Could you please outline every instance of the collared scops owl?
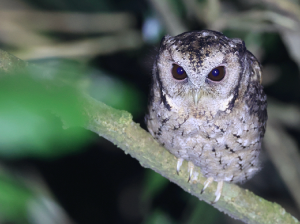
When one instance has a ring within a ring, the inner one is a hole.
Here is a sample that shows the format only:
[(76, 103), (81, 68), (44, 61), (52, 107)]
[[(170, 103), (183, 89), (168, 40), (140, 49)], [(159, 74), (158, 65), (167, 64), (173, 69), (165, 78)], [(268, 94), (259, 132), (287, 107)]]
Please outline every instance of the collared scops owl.
[(260, 63), (246, 48), (244, 42), (238, 38), (231, 39), (216, 31), (204, 30), (183, 33), (174, 37), (168, 35), (163, 38), (153, 67), (153, 79), (149, 104), (149, 111), (146, 117), (147, 127), (152, 136), (170, 152), (178, 158), (177, 171), (184, 159), (190, 162), (190, 176), (193, 171), (193, 165), (200, 167), (202, 174), (207, 178), (203, 190), (213, 181), (219, 182), (215, 202), (220, 198), (223, 182), (244, 182), (253, 176), (261, 168), (258, 158), (261, 147), (261, 143), (265, 132), (267, 117), (267, 99), (261, 84), (262, 78)]

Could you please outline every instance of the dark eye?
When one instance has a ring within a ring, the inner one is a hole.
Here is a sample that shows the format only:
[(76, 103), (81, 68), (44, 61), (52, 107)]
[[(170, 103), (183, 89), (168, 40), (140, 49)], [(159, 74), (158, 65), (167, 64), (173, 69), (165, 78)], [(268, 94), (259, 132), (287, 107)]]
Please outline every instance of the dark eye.
[(225, 70), (224, 66), (220, 66), (215, 68), (208, 74), (208, 79), (212, 80), (213, 81), (220, 81), (224, 78), (225, 74)]
[(187, 76), (187, 75), (184, 69), (178, 65), (177, 64), (173, 64), (172, 71), (171, 71), (174, 78), (178, 80), (182, 80), (186, 78)]

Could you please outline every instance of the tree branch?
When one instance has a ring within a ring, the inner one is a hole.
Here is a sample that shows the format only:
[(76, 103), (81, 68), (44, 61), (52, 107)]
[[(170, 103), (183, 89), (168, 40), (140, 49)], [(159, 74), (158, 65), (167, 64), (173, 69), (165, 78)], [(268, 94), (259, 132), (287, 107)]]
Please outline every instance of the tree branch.
[[(201, 173), (199, 167), (195, 167), (194, 174), (189, 184), (188, 181), (187, 163), (185, 161), (178, 176), (176, 172), (176, 167), (177, 159), (158, 143), (153, 138), (149, 133), (144, 130), (137, 124), (133, 122), (131, 114), (127, 112), (114, 109), (94, 99), (87, 95), (83, 94), (78, 102), (82, 107), (82, 111), (86, 118), (85, 128), (94, 132), (114, 143), (126, 153), (137, 159), (143, 167), (152, 169), (165, 177), (196, 197), (209, 203), (215, 199), (214, 193), (216, 190), (216, 182), (210, 185), (203, 194), (200, 194), (205, 179)], [(281, 223), (290, 224), (299, 223), (299, 221), (287, 212), (280, 205), (265, 200), (255, 195), (250, 191), (243, 189), (236, 185), (225, 183), (223, 188), (223, 192), (219, 201), (212, 206), (234, 218), (244, 221), (246, 223), (253, 223), (268, 224)], [(7, 72), (26, 66), (26, 63), (5, 52), (0, 50), (0, 70)]]

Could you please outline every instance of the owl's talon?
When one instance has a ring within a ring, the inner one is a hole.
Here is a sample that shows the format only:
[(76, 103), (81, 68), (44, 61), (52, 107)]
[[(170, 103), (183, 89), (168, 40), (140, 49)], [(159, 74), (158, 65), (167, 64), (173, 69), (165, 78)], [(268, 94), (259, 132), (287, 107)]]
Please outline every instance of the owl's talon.
[(181, 167), (184, 160), (185, 159), (179, 158), (178, 157), (177, 166), (177, 173), (179, 176), (180, 167)]
[(189, 182), (193, 174), (194, 166), (194, 164), (193, 163), (189, 161), (188, 164), (188, 171), (189, 175), (188, 182)]
[(214, 178), (212, 177), (208, 177), (210, 178), (206, 178), (208, 179), (204, 182), (204, 186), (202, 190), (201, 191), (201, 195), (207, 187), (214, 181)]
[(217, 191), (215, 193), (216, 198), (215, 199), (212, 203), (213, 204), (217, 202), (219, 200), (222, 193), (223, 185), (223, 183), (225, 182), (222, 181), (218, 182), (217, 189)]

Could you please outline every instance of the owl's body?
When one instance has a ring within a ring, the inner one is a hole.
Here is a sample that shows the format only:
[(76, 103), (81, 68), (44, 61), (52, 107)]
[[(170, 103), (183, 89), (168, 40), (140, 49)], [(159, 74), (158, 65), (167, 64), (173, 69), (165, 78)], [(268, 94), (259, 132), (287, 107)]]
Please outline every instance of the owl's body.
[(175, 37), (167, 36), (163, 39), (153, 69), (153, 83), (149, 108), (149, 113), (146, 118), (149, 131), (167, 150), (178, 158), (192, 162), (195, 166), (199, 166), (204, 176), (218, 182), (242, 182), (250, 178), (260, 169), (258, 158), (261, 146), (261, 141), (264, 135), (267, 117), (266, 106), (266, 96), (261, 85), (261, 72), (259, 63), (253, 55), (245, 48), (244, 43), (239, 39), (230, 39), (219, 32), (205, 30), (184, 33)]

